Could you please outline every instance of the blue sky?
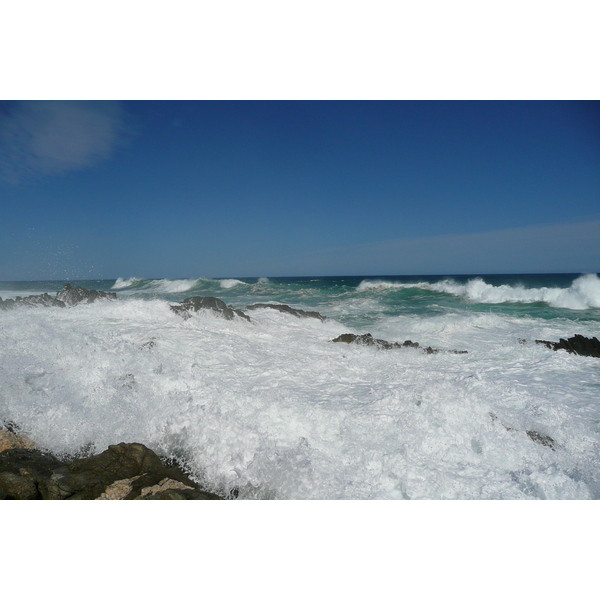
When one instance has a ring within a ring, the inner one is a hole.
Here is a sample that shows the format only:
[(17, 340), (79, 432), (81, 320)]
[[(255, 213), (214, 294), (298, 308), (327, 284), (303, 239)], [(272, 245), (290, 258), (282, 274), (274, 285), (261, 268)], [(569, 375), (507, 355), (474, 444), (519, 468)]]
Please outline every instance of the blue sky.
[(600, 102), (538, 101), (285, 101), (25, 102), (0, 102), (0, 280), (142, 277), (208, 277), (545, 272), (595, 272), (600, 270)]

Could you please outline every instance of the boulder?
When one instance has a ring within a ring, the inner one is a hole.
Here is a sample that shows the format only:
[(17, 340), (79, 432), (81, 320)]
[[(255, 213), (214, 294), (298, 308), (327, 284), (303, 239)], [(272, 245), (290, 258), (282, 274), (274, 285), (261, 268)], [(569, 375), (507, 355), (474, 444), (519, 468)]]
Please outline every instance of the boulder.
[(280, 311), (280, 312), (287, 313), (299, 318), (315, 318), (325, 322), (328, 318), (315, 311), (305, 311), (301, 309), (296, 309), (285, 304), (263, 303), (258, 303), (247, 306), (245, 310), (253, 310), (263, 308), (268, 308)]
[(68, 283), (66, 283), (61, 291), (57, 292), (56, 296), (56, 300), (63, 302), (66, 305), (71, 306), (82, 303), (91, 303), (99, 299), (109, 299), (113, 300), (117, 298), (116, 293), (112, 292), (106, 292), (95, 290), (89, 290), (78, 286), (73, 287)]
[(225, 304), (223, 301), (215, 297), (207, 297), (195, 296), (184, 299), (179, 305), (171, 305), (171, 310), (186, 319), (190, 317), (192, 312), (197, 312), (200, 310), (210, 310), (228, 320), (233, 320), (236, 316), (250, 321), (250, 318), (243, 312)]
[(50, 454), (37, 449), (12, 448), (0, 452), (0, 499), (14, 499), (18, 500), (43, 499), (39, 487), (40, 482), (51, 477), (53, 470), (62, 467), (64, 462)]
[(563, 349), (570, 353), (572, 353), (580, 355), (600, 358), (600, 342), (596, 337), (590, 338), (577, 334), (572, 337), (567, 339), (560, 338), (559, 342), (555, 342), (543, 340), (535, 340), (535, 343), (542, 344), (555, 351)]
[[(360, 335), (348, 333), (345, 333), (330, 341), (335, 342), (352, 343), (360, 345), (372, 346), (384, 350), (404, 348), (415, 348), (420, 349), (428, 354), (432, 354), (440, 352), (440, 350), (429, 347), (421, 347), (418, 343), (407, 340), (402, 343), (394, 342), (389, 342), (385, 340), (375, 338), (369, 333)], [(449, 352), (459, 354), (466, 354), (467, 351), (450, 350)]]
[(200, 489), (178, 465), (164, 463), (152, 450), (139, 443), (122, 443), (111, 446), (100, 454), (75, 460), (58, 458), (49, 453), (36, 449), (11, 448), (0, 453), (0, 499), (150, 499), (222, 499), (216, 495)]

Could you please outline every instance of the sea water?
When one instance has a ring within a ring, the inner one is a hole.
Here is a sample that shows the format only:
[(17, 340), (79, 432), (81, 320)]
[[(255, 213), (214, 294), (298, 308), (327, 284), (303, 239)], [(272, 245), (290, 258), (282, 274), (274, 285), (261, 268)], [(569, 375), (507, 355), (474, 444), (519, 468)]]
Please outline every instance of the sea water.
[[(578, 335), (600, 336), (600, 280), (597, 274), (548, 275), (414, 276), (209, 279), (147, 279), (127, 276), (114, 280), (69, 282), (87, 288), (115, 292), (118, 298), (64, 308), (25, 306), (0, 311), (0, 419), (17, 423), (40, 446), (60, 454), (73, 454), (86, 447), (97, 453), (118, 442), (140, 442), (184, 465), (197, 481), (213, 492), (241, 499), (600, 499), (600, 359), (553, 351), (534, 342)], [(329, 319), (300, 318), (265, 307), (247, 312), (252, 322), (237, 318), (230, 322), (207, 310), (185, 320), (170, 310), (170, 305), (192, 295), (215, 296), (240, 309), (257, 302), (285, 303), (300, 309), (318, 311)], [(430, 355), (417, 348), (387, 350), (330, 341), (348, 331), (400, 343), (408, 339), (443, 351)], [(1, 298), (60, 291), (66, 281), (0, 282)]]

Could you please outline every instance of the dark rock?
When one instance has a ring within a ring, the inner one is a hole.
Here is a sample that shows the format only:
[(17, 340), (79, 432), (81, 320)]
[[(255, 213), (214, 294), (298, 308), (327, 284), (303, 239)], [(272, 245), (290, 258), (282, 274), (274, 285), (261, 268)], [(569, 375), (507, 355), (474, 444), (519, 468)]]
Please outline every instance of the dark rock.
[(117, 298), (116, 293), (112, 292), (106, 292), (95, 290), (90, 290), (79, 287), (80, 286), (73, 287), (68, 283), (66, 283), (61, 291), (57, 292), (56, 299), (69, 306), (71, 306), (82, 303), (91, 303), (99, 299), (109, 299), (113, 300)]
[(18, 500), (37, 499), (42, 499), (42, 495), (39, 489), (40, 482), (50, 478), (54, 469), (60, 468), (64, 463), (60, 459), (36, 449), (9, 449), (0, 453), (0, 499), (14, 499)]
[(215, 297), (208, 297), (194, 296), (183, 300), (179, 305), (171, 305), (171, 310), (185, 318), (189, 318), (191, 312), (196, 312), (205, 309), (211, 310), (227, 320), (233, 320), (236, 316), (250, 321), (250, 318), (240, 310), (234, 309), (230, 306), (226, 305), (223, 301)]
[(54, 471), (49, 479), (40, 482), (40, 489), (44, 499), (91, 499), (98, 498), (109, 485), (119, 480), (128, 479), (150, 472), (162, 474), (164, 467), (159, 458), (155, 453), (143, 445), (135, 443), (130, 444), (122, 443), (117, 445), (113, 445), (100, 454), (87, 458), (77, 460)]
[(51, 296), (47, 293), (39, 295), (32, 295), (25, 297), (18, 296), (14, 299), (8, 299), (3, 301), (0, 297), (0, 308), (7, 309), (13, 308), (17, 306), (34, 306), (57, 307), (65, 307), (65, 303)]
[[(369, 333), (358, 335), (349, 333), (345, 333), (330, 341), (335, 342), (353, 343), (360, 345), (373, 346), (377, 348), (386, 350), (390, 349), (407, 348), (415, 348), (420, 349), (428, 354), (432, 354), (440, 352), (440, 350), (429, 347), (421, 347), (418, 343), (407, 340), (402, 343), (394, 342), (389, 342), (385, 340), (375, 338)], [(468, 351), (462, 351), (452, 350), (447, 352), (459, 354), (466, 354)]]
[(572, 337), (567, 339), (560, 338), (559, 342), (555, 342), (543, 340), (535, 340), (536, 343), (545, 345), (547, 347), (555, 351), (563, 349), (570, 353), (572, 353), (584, 356), (596, 357), (600, 358), (600, 342), (596, 337), (590, 338), (577, 334)]
[(527, 430), (526, 433), (529, 438), (533, 441), (539, 444), (549, 447), (553, 450), (555, 450), (554, 445), (554, 441), (551, 437), (532, 430)]
[(268, 308), (280, 311), (280, 312), (287, 313), (299, 318), (315, 318), (325, 322), (328, 318), (315, 311), (305, 311), (301, 309), (296, 309), (284, 304), (262, 303), (257, 303), (246, 307), (246, 310), (253, 310), (261, 308)]

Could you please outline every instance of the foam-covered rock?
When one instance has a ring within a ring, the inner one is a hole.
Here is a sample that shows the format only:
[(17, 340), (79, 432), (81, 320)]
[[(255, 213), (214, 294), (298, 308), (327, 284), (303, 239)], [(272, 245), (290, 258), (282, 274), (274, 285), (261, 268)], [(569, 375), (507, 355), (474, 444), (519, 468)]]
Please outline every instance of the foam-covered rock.
[[(349, 333), (345, 333), (330, 341), (341, 342), (351, 344), (355, 344), (375, 347), (384, 350), (404, 348), (415, 348), (420, 349), (429, 354), (433, 354), (441, 351), (430, 346), (423, 347), (417, 342), (412, 342), (411, 340), (407, 340), (402, 343), (394, 342), (389, 342), (385, 340), (375, 338), (369, 333), (360, 335)], [(464, 354), (468, 351), (450, 350), (449, 352), (459, 354)]]
[(73, 287), (68, 283), (66, 283), (61, 291), (57, 292), (56, 296), (56, 300), (63, 302), (66, 305), (71, 306), (82, 303), (92, 303), (99, 299), (109, 299), (113, 300), (117, 298), (116, 293), (112, 292), (105, 292), (91, 289), (91, 290), (77, 286)]
[(241, 310), (235, 309), (216, 297), (210, 297), (194, 296), (185, 299), (177, 305), (171, 305), (171, 310), (185, 318), (189, 318), (192, 312), (197, 312), (200, 310), (210, 310), (228, 320), (232, 320), (237, 317), (250, 321), (250, 318)]
[(299, 318), (315, 318), (325, 322), (328, 318), (315, 311), (305, 311), (301, 309), (297, 309), (285, 304), (265, 303), (256, 303), (246, 307), (246, 310), (253, 310), (263, 308), (268, 308), (292, 315)]
[(563, 349), (569, 353), (600, 358), (600, 342), (596, 337), (590, 338), (577, 334), (568, 339), (560, 338), (559, 342), (555, 342), (543, 340), (535, 340), (537, 344), (542, 344), (555, 351)]

